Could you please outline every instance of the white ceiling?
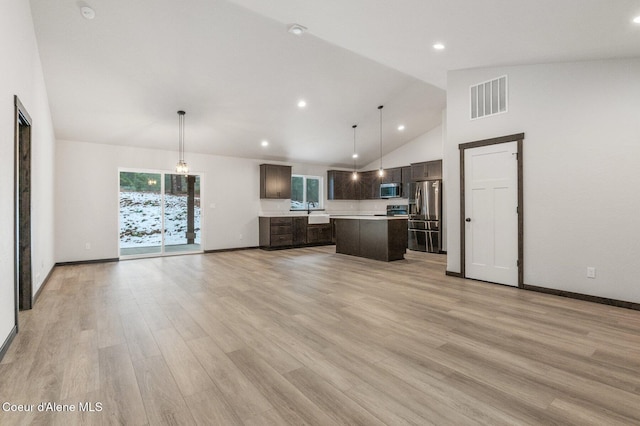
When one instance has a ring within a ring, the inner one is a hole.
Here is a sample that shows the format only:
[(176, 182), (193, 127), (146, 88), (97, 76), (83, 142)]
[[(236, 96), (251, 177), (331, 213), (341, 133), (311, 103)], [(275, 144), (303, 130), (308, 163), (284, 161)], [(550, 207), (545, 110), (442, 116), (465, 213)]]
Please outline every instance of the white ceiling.
[[(377, 106), (383, 103), (383, 146), (386, 153), (438, 125), (445, 105), (446, 70), (498, 65), (640, 56), (640, 26), (631, 23), (632, 17), (640, 15), (640, 0), (322, 0), (173, 0), (88, 0), (30, 0), (57, 138), (61, 139), (177, 150), (178, 109), (186, 110), (186, 160), (191, 152), (345, 166), (350, 166), (353, 141), (352, 124), (358, 123), (359, 165), (374, 161), (379, 155), (379, 123)], [(309, 31), (299, 38), (286, 31), (293, 22), (309, 27)], [(96, 17), (90, 21), (82, 18), (78, 6), (86, 4), (95, 9)], [(448, 47), (436, 53), (431, 46), (438, 40)], [(303, 111), (295, 105), (303, 97), (309, 104)], [(259, 145), (263, 138), (271, 143), (266, 149)], [(406, 124), (405, 132), (396, 131), (397, 124)]]

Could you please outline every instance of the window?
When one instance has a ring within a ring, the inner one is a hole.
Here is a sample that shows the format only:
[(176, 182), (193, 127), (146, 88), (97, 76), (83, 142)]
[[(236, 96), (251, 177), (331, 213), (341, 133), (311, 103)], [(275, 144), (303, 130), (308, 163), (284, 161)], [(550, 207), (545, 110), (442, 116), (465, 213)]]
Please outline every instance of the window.
[(322, 177), (314, 176), (292, 175), (291, 182), (291, 210), (307, 210), (308, 208), (317, 210), (323, 208), (323, 196), (324, 192), (323, 187), (323, 181)]

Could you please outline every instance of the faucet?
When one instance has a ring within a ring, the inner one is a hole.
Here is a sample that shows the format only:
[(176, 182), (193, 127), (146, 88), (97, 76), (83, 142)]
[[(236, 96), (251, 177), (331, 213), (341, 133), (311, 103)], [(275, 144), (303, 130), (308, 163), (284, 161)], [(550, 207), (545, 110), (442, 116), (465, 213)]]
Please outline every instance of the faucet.
[(308, 201), (307, 204), (308, 210), (308, 214), (312, 213), (311, 212), (311, 208), (312, 206), (315, 207), (316, 205), (316, 203), (312, 201)]

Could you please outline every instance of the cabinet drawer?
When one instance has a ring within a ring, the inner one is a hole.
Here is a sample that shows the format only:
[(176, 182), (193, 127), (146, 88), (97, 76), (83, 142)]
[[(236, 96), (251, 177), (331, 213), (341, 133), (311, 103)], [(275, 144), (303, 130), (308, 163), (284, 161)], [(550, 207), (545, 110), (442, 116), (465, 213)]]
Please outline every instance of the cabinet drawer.
[(285, 246), (292, 245), (293, 241), (292, 236), (292, 234), (282, 234), (280, 235), (272, 235), (271, 238), (271, 245), (272, 247), (281, 246)]
[(292, 233), (292, 226), (290, 225), (271, 225), (270, 230), (271, 235), (293, 234)]
[(271, 225), (291, 225), (292, 223), (292, 218), (290, 217), (271, 217), (270, 220)]

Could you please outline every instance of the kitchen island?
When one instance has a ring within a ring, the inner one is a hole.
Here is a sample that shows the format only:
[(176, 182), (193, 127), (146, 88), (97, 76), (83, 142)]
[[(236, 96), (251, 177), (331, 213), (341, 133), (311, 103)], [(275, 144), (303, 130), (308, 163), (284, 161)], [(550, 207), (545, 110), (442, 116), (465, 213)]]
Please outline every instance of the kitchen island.
[(406, 217), (390, 216), (331, 216), (335, 221), (336, 253), (358, 256), (376, 260), (387, 261), (402, 260), (406, 252), (408, 240), (408, 221)]

